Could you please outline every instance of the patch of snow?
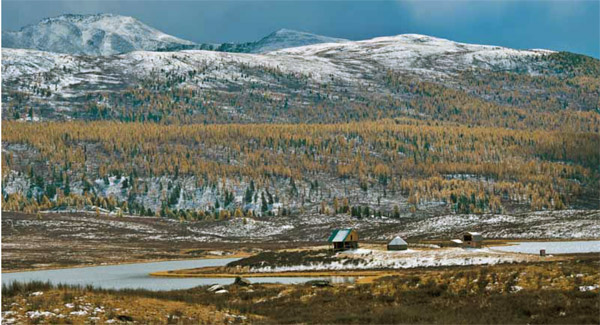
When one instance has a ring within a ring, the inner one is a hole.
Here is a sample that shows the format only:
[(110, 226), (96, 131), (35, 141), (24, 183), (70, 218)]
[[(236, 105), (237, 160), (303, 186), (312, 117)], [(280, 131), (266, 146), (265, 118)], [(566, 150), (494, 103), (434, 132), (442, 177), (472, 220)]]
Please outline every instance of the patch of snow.
[(579, 290), (583, 292), (589, 291), (593, 291), (599, 289), (600, 287), (597, 283), (596, 285), (586, 286), (581, 286), (580, 285)]
[(32, 319), (34, 318), (47, 317), (53, 316), (57, 315), (53, 313), (48, 311), (29, 311), (25, 313), (27, 317)]
[(83, 310), (78, 310), (80, 311), (76, 311), (70, 312), (70, 315), (79, 316), (84, 316), (88, 314), (87, 312)]

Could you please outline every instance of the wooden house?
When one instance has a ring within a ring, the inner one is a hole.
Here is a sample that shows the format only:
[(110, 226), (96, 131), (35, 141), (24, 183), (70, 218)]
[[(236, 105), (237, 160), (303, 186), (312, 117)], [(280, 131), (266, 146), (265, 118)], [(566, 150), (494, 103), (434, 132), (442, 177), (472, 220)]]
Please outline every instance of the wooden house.
[(467, 232), (463, 234), (463, 247), (479, 248), (482, 247), (482, 241), (483, 239), (481, 234), (477, 232)]
[(353, 229), (335, 229), (331, 234), (328, 240), (328, 242), (332, 243), (334, 251), (337, 251), (349, 249), (354, 249), (358, 248), (358, 233)]

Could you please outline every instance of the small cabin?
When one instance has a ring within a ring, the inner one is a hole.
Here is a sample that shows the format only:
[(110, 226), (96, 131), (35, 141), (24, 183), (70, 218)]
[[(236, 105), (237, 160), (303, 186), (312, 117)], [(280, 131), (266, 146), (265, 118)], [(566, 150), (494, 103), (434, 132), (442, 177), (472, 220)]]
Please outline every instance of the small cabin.
[(463, 247), (480, 248), (482, 245), (482, 241), (483, 239), (481, 234), (477, 232), (467, 232), (463, 234), (463, 238), (462, 243), (463, 241)]
[(334, 251), (337, 251), (349, 249), (354, 249), (358, 248), (358, 233), (353, 229), (335, 229), (331, 234), (328, 240), (328, 242), (332, 243)]
[(394, 251), (401, 250), (407, 250), (408, 246), (407, 242), (405, 241), (401, 238), (397, 236), (393, 239), (387, 244), (387, 250), (391, 250), (389, 251), (396, 250)]

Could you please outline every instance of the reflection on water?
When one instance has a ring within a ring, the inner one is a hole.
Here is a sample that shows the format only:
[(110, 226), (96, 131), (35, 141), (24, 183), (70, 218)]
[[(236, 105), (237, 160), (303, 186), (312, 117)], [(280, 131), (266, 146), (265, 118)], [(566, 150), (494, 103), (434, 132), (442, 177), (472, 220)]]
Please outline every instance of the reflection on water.
[(341, 284), (354, 283), (355, 281), (355, 277), (345, 277), (338, 276), (334, 276), (330, 277), (324, 278), (330, 281), (335, 284)]
[[(2, 283), (7, 284), (13, 281), (27, 282), (32, 281), (49, 281), (56, 284), (60, 283), (72, 285), (89, 285), (108, 289), (141, 288), (151, 290), (165, 290), (186, 289), (201, 285), (220, 284), (225, 285), (233, 283), (234, 279), (230, 278), (172, 278), (150, 277), (149, 273), (161, 271), (194, 268), (210, 266), (222, 266), (237, 259), (230, 258), (228, 259), (205, 259), (129, 264), (53, 270), (34, 271), (2, 274)], [(335, 283), (341, 283), (354, 282), (354, 278), (335, 277), (330, 278), (292, 277), (260, 277), (256, 278), (249, 278), (250, 281), (258, 283), (301, 283), (316, 279), (328, 279)]]

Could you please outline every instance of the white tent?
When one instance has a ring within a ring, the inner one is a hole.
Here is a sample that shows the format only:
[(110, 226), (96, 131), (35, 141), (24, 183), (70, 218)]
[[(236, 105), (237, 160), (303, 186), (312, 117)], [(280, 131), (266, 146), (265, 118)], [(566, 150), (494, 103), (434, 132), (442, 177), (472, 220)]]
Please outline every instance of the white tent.
[(406, 250), (408, 247), (408, 245), (406, 241), (405, 241), (401, 238), (397, 236), (388, 243), (387, 248), (389, 250)]

